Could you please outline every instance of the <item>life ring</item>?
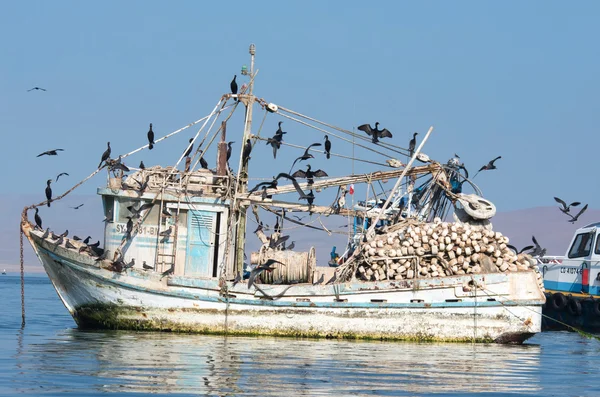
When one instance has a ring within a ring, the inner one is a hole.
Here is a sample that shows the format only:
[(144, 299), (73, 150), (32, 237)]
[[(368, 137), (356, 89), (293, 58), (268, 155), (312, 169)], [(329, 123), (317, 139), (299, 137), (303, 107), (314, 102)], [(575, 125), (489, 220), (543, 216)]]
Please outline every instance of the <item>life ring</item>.
[(566, 307), (567, 303), (567, 299), (566, 298), (563, 294), (559, 292), (560, 293), (554, 293), (552, 296), (552, 307), (556, 310), (562, 310)]
[(600, 300), (595, 300), (593, 304), (593, 311), (596, 316), (600, 317)]
[(567, 306), (568, 310), (571, 315), (577, 316), (581, 315), (582, 312), (582, 308), (580, 300), (576, 298), (570, 297), (569, 298), (567, 304)]

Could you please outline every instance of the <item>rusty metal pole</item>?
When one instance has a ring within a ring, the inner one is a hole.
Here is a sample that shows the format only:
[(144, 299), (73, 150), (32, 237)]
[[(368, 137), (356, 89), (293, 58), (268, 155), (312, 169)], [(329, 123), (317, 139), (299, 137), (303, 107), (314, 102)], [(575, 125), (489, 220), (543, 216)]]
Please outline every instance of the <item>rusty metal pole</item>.
[(225, 176), (227, 172), (227, 154), (226, 131), (226, 121), (223, 121), (221, 127), (221, 139), (218, 144), (217, 165), (217, 176)]

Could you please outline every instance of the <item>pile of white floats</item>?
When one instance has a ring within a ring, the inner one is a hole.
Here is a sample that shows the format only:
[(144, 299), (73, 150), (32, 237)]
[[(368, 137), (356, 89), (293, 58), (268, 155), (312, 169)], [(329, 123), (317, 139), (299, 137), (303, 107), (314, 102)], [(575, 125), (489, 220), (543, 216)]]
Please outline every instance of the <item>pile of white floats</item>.
[[(535, 268), (536, 262), (528, 253), (517, 254), (507, 246), (509, 239), (500, 233), (477, 226), (472, 226), (467, 223), (453, 223), (441, 222), (437, 217), (433, 223), (402, 222), (389, 228), (384, 234), (375, 234), (363, 244), (356, 275), (360, 279), (369, 281), (380, 280), (398, 280), (418, 278), (429, 278), (476, 273), (507, 272), (526, 271)], [(541, 274), (538, 273), (538, 278), (541, 284)]]

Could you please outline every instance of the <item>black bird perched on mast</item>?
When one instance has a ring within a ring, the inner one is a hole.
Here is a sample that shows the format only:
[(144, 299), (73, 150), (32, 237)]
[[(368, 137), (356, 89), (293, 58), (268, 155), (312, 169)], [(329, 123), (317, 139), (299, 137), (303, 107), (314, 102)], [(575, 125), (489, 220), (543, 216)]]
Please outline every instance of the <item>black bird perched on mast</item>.
[(64, 175), (69, 176), (69, 174), (65, 172), (61, 172), (63, 173), (58, 174), (56, 178), (55, 182), (58, 182), (59, 178)]
[(207, 160), (203, 158), (203, 152), (201, 149), (199, 152), (200, 156), (199, 160), (200, 162), (201, 168), (206, 169), (208, 169), (208, 164)]
[(184, 154), (184, 157), (188, 157), (190, 155), (193, 148), (193, 143), (192, 143), (194, 139), (190, 137), (188, 146), (189, 146)]
[(111, 152), (110, 142), (107, 142), (107, 148), (101, 157), (101, 160), (98, 167), (99, 168), (101, 167), (103, 162), (107, 160), (110, 156)]
[(324, 140), (325, 138), (325, 143), (324, 145), (325, 149), (324, 153), (326, 154), (326, 158), (329, 159), (330, 159), (331, 143), (331, 141), (329, 140), (327, 135), (325, 135)]
[(320, 169), (313, 171), (311, 169), (311, 165), (307, 163), (307, 169), (306, 171), (300, 170), (298, 170), (291, 175), (292, 177), (297, 178), (306, 178), (307, 180), (308, 185), (312, 185), (314, 182), (314, 178), (317, 177), (325, 177), (329, 175), (324, 171)]
[(139, 165), (139, 168), (143, 170), (146, 168), (142, 160)]
[(47, 91), (46, 89), (39, 87), (35, 86), (37, 87), (30, 88), (32, 89), (27, 90), (27, 92), (33, 91), (34, 90)]
[(229, 161), (230, 158), (232, 153), (232, 144), (236, 142), (235, 141), (231, 141), (227, 143), (228, 147), (227, 150), (226, 161)]
[(50, 184), (51, 186), (52, 179), (48, 179), (47, 182), (47, 186), (45, 189), (45, 193), (47, 200), (47, 206), (49, 207), (51, 206), (52, 196), (52, 190)]
[(588, 204), (587, 204), (574, 216), (567, 214), (567, 215), (571, 216), (571, 219), (568, 221), (574, 224), (583, 213), (587, 210), (588, 206)]
[(484, 170), (490, 170), (497, 169), (497, 168), (494, 163), (499, 159), (501, 159), (501, 156), (499, 156), (490, 161), (485, 165), (481, 167), (474, 177), (477, 176), (478, 173)]
[(36, 206), (35, 211), (34, 219), (36, 224), (36, 226), (40, 229), (42, 229), (42, 220), (38, 213), (39, 211), (39, 210)]
[(149, 144), (149, 150), (152, 150), (154, 146), (154, 133), (152, 129), (152, 123), (150, 123), (149, 128), (149, 132), (148, 130), (147, 136)]
[(414, 153), (416, 145), (416, 136), (419, 134), (416, 132), (413, 133), (413, 137), (409, 142), (409, 156), (412, 157)]
[[(234, 75), (234, 76), (230, 84), (231, 93), (235, 95), (236, 94), (238, 93), (238, 86), (236, 80), (237, 75)], [(237, 97), (235, 100), (237, 101)]]
[(561, 207), (563, 208), (559, 208), (560, 211), (568, 215), (571, 215), (569, 214), (571, 207), (576, 207), (580, 205), (582, 203), (580, 202), (573, 202), (567, 206), (566, 202), (557, 197), (554, 197), (554, 200), (563, 206)]
[(303, 155), (295, 159), (293, 163), (291, 168), (290, 169), (290, 173), (297, 161), (301, 161), (306, 160), (310, 158), (314, 158), (314, 156), (313, 155), (309, 153), (310, 148), (314, 146), (321, 146), (321, 143), (313, 143), (307, 147)]
[(390, 131), (384, 128), (385, 129), (379, 130), (378, 126), (381, 123), (377, 122), (375, 124), (375, 128), (373, 128), (368, 124), (364, 124), (358, 127), (359, 130), (363, 131), (372, 137), (372, 143), (376, 143), (379, 142), (379, 138), (382, 138), (387, 137), (392, 138), (392, 135)]
[(250, 139), (247, 139), (243, 149), (242, 155), (242, 159), (243, 165), (246, 165), (249, 159), (250, 159), (250, 155), (252, 150), (252, 144)]
[(54, 150), (49, 150), (42, 153), (36, 156), (37, 157), (39, 157), (45, 155), (54, 156), (58, 155), (57, 151), (64, 151), (64, 149), (52, 149)]

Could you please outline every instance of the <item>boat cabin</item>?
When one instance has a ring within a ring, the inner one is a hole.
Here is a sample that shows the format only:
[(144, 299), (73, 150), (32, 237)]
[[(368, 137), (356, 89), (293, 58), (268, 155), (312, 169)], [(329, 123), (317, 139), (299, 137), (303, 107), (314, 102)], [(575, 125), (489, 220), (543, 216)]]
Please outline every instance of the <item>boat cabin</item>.
[(544, 263), (541, 267), (544, 278), (544, 285), (546, 289), (558, 291), (596, 295), (600, 295), (600, 222), (582, 227), (576, 231), (569, 246), (567, 253), (564, 257), (544, 257)]

